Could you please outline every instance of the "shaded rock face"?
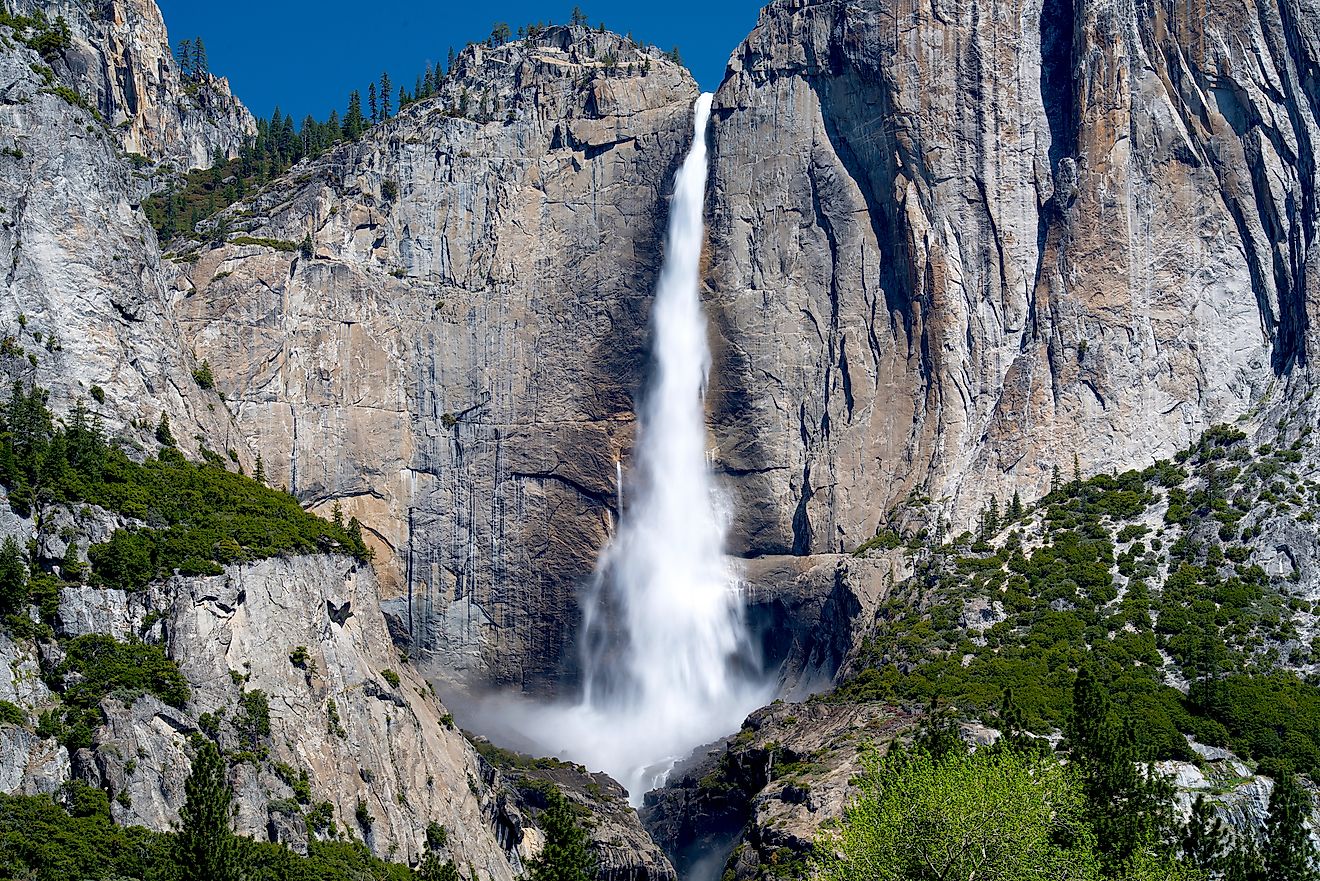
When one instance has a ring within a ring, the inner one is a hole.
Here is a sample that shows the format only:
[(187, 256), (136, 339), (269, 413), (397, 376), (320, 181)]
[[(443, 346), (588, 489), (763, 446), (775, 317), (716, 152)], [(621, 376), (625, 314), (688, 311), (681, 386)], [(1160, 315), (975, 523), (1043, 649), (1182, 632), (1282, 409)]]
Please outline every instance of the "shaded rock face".
[(1264, 396), (1275, 378), (1302, 369), (1313, 341), (1308, 316), (1319, 280), (1314, 246), (1317, 11), (1305, 2), (1138, 5), (1100, 0), (1057, 3), (827, 2), (776, 0), (734, 56), (714, 109), (708, 309), (717, 332), (713, 397), (717, 456), (736, 499), (735, 550), (752, 556), (849, 551), (910, 494), (927, 494), (961, 522), (991, 494), (1033, 496), (1047, 485), (1052, 465), (1071, 470), (1075, 453), (1083, 473), (1139, 465), (1183, 447), (1210, 423), (1235, 419)]
[(675, 872), (667, 857), (642, 827), (637, 814), (628, 803), (626, 790), (604, 773), (591, 773), (584, 767), (548, 759), (532, 759), (494, 748), (480, 739), (476, 744), (484, 759), (487, 778), (500, 788), (499, 806), (520, 854), (535, 855), (545, 846), (545, 833), (538, 827), (536, 818), (548, 805), (546, 794), (550, 787), (557, 789), (584, 818), (582, 824), (596, 860), (596, 881), (676, 881)]
[(534, 40), (464, 51), (441, 96), (415, 105), (354, 143), (294, 169), (281, 183), (233, 212), (233, 224), (249, 237), (307, 243), (312, 256), (243, 243), (198, 249), (176, 283), (187, 343), (209, 362), (271, 480), (322, 512), (337, 501), (366, 525), (376, 544), (397, 629), (447, 671), (482, 671), (496, 681), (543, 689), (572, 669), (577, 591), (590, 576), (615, 514), (616, 459), (627, 459), (633, 436), (633, 401), (646, 369), (647, 311), (661, 252), (667, 186), (689, 140), (695, 84), (685, 70), (612, 34), (554, 27)]
[[(61, 414), (82, 398), (128, 446), (148, 451), (158, 448), (153, 433), (162, 412), (168, 413), (181, 448), (194, 455), (202, 443), (219, 452), (233, 446), (246, 453), (219, 398), (198, 388), (191, 372), (197, 367), (182, 339), (171, 308), (154, 233), (139, 208), (149, 180), (128, 161), (117, 141), (120, 128), (107, 129), (93, 114), (54, 93), (33, 66), (43, 62), (36, 53), (18, 45), (0, 57), (0, 206), (0, 264), (7, 268), (0, 278), (0, 335), (9, 340), (0, 359), (5, 385), (19, 379), (50, 389), (52, 411)], [(96, 385), (103, 391), (104, 402), (93, 400)]]
[(898, 735), (908, 733), (914, 717), (879, 705), (786, 704), (780, 702), (751, 714), (738, 734), (697, 753), (686, 765), (675, 769), (664, 787), (649, 794), (640, 813), (643, 825), (670, 858), (683, 878), (762, 878), (767, 867), (801, 862), (810, 854), (817, 834), (826, 821), (837, 820), (856, 791), (851, 781), (861, 770), (864, 747), (886, 748)]
[(227, 79), (206, 75), (186, 84), (175, 60), (161, 12), (153, 0), (98, 0), (94, 4), (76, 0), (13, 0), (8, 5), (20, 16), (42, 11), (52, 20), (62, 15), (70, 26), (73, 46), (52, 63), (56, 74), (70, 85), (101, 114), (126, 152), (138, 154), (156, 162), (168, 162), (182, 170), (209, 167), (217, 150), (228, 156), (236, 156), (245, 138), (256, 134), (255, 121), (244, 105), (231, 94)]

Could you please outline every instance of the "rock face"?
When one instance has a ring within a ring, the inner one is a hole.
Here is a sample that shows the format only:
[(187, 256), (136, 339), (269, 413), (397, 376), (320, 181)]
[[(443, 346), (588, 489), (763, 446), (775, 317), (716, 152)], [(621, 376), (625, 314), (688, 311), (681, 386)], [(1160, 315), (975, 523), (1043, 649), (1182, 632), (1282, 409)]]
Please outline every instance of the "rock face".
[(8, 4), (19, 16), (41, 12), (53, 21), (62, 16), (70, 27), (72, 46), (51, 62), (57, 76), (76, 90), (91, 107), (95, 107), (125, 151), (186, 170), (210, 166), (217, 150), (229, 156), (236, 155), (245, 138), (256, 134), (255, 121), (244, 105), (231, 94), (227, 80), (207, 73), (186, 81), (176, 63), (161, 11), (153, 0), (106, 0), (91, 4), (77, 0), (15, 0)]
[[(53, 411), (65, 412), (75, 399), (84, 399), (129, 446), (155, 450), (153, 431), (162, 413), (168, 413), (181, 447), (194, 455), (202, 444), (220, 452), (233, 447), (246, 456), (246, 447), (232, 430), (229, 416), (217, 395), (199, 389), (191, 373), (197, 367), (182, 339), (171, 308), (155, 235), (139, 208), (150, 181), (125, 155), (118, 141), (124, 128), (107, 128), (88, 108), (69, 101), (68, 82), (53, 73), (50, 83), (33, 67), (44, 64), (40, 56), (22, 45), (0, 54), (0, 204), (0, 263), (7, 269), (0, 281), (0, 368), (9, 383), (20, 378), (51, 390)], [(71, 68), (55, 60), (67, 75)]]
[(861, 749), (868, 745), (883, 749), (915, 722), (912, 717), (878, 705), (787, 704), (780, 702), (751, 714), (738, 734), (693, 757), (687, 766), (675, 770), (664, 788), (649, 794), (641, 812), (643, 824), (672, 860), (682, 877), (727, 877), (726, 868), (740, 879), (762, 877), (757, 867), (793, 865), (805, 859), (823, 822), (840, 817), (852, 790), (850, 779), (862, 770)]
[(536, 817), (548, 804), (546, 794), (549, 787), (557, 789), (584, 818), (583, 825), (596, 860), (596, 878), (600, 881), (676, 881), (676, 875), (668, 858), (642, 827), (637, 814), (629, 804), (626, 791), (606, 774), (590, 772), (584, 767), (549, 759), (534, 759), (497, 748), (479, 738), (475, 744), (487, 763), (489, 778), (500, 786), (500, 809), (515, 839), (523, 841), (520, 852), (537, 852), (544, 844), (545, 836), (536, 824)]
[[(191, 761), (190, 737), (209, 730), (227, 754), (251, 757), (232, 766), (238, 832), (305, 848), (309, 832), (302, 815), (325, 803), (334, 826), (401, 860), (416, 859), (426, 846), (424, 832), (432, 821), (448, 829), (447, 857), (489, 879), (510, 879), (523, 858), (500, 810), (500, 788), (422, 678), (400, 661), (379, 608), (376, 580), (369, 569), (338, 558), (314, 557), (264, 561), (231, 568), (221, 577), (193, 579), (176, 578), (139, 595), (78, 586), (63, 589), (57, 628), (63, 638), (96, 633), (162, 644), (190, 683), (191, 697), (183, 709), (168, 706), (152, 695), (107, 698), (103, 704), (105, 723), (94, 735), (92, 748), (68, 751), (21, 728), (5, 728), (0, 735), (18, 758), (4, 762), (4, 791), (53, 792), (71, 775), (116, 794), (111, 808), (117, 821), (164, 831), (177, 822)], [(35, 715), (51, 704), (33, 647), (0, 636), (5, 673), (0, 695)], [(296, 798), (300, 778), (308, 795)], [(361, 821), (358, 804), (363, 804), (369, 824)]]
[(992, 494), (1036, 496), (1056, 464), (1070, 470), (1075, 453), (1083, 473), (1140, 465), (1184, 446), (1210, 424), (1246, 414), (1279, 377), (1298, 376), (1314, 343), (1308, 320), (1320, 281), (1314, 238), (1317, 32), (1320, 12), (1300, 0), (1137, 5), (1109, 0), (992, 3), (774, 0), (732, 60), (714, 110), (708, 309), (718, 329), (714, 425), (719, 462), (735, 492), (740, 554), (804, 554), (850, 550), (914, 492), (929, 495), (960, 523)]
[(188, 344), (210, 363), (269, 476), (319, 511), (337, 501), (366, 525), (375, 539), (399, 629), (447, 671), (486, 670), (497, 681), (545, 689), (572, 665), (577, 595), (609, 533), (616, 493), (616, 459), (626, 459), (633, 435), (633, 397), (644, 379), (647, 307), (660, 258), (666, 187), (689, 141), (695, 85), (687, 71), (615, 35), (559, 26), (526, 41), (464, 51), (438, 97), (413, 105), (357, 142), (293, 169), (281, 183), (233, 211), (233, 226), (249, 239), (310, 240), (311, 257), (249, 243), (199, 248), (176, 284)]
[[(817, 570), (810, 583), (834, 591), (837, 562), (916, 497), (930, 498), (932, 515), (964, 524), (991, 494), (1038, 496), (1055, 465), (1088, 473), (1143, 464), (1184, 446), (1210, 424), (1248, 414), (1277, 384), (1306, 374), (1314, 257), (1317, 11), (1302, 2), (1137, 8), (1114, 0), (969, 4), (775, 0), (733, 58), (714, 107), (707, 302), (716, 353), (710, 401), (715, 460), (734, 501), (733, 554), (748, 558), (756, 595), (771, 605), (803, 586), (796, 572)], [(572, 671), (576, 595), (611, 527), (616, 458), (627, 463), (668, 179), (686, 144), (694, 84), (684, 72), (612, 36), (561, 28), (493, 50), (469, 49), (443, 94), (291, 176), (233, 216), (251, 237), (311, 243), (312, 257), (246, 244), (199, 250), (176, 286), (189, 344), (213, 363), (267, 469), (312, 506), (340, 502), (369, 526), (394, 564), (385, 576), (398, 628), (445, 667), (536, 690)], [(850, 602), (880, 589), (859, 585)]]

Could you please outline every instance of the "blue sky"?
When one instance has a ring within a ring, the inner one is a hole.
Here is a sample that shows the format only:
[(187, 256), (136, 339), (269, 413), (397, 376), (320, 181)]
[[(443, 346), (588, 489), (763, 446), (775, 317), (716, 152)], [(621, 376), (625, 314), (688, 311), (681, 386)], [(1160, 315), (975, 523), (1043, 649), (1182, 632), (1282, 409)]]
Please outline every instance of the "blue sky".
[[(298, 119), (309, 113), (323, 119), (333, 107), (343, 110), (349, 90), (363, 89), (386, 69), (396, 83), (409, 87), (428, 62), (443, 62), (451, 45), (458, 49), (468, 42), (486, 38), (497, 21), (506, 21), (515, 32), (520, 24), (568, 20), (574, 0), (502, 0), (458, 3), (429, 0), (378, 0), (368, 3), (337, 0), (228, 0), (223, 5), (191, 0), (159, 0), (173, 41), (201, 35), (205, 43), (212, 72), (229, 77), (237, 95), (258, 115), (267, 117), (276, 105)], [(713, 90), (720, 82), (729, 55), (755, 24), (762, 0), (672, 0), (659, 2), (580, 2), (593, 25), (601, 21), (610, 29), (668, 49), (675, 45), (704, 88)]]

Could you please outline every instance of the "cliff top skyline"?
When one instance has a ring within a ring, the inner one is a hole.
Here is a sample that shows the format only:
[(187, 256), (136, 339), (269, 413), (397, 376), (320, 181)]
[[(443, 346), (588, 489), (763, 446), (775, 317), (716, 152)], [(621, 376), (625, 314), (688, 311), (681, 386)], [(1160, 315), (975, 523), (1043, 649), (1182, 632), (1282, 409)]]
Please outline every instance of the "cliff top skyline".
[[(172, 41), (202, 37), (214, 72), (229, 78), (235, 92), (257, 116), (268, 117), (276, 107), (298, 120), (309, 114), (322, 119), (334, 108), (342, 113), (350, 90), (364, 90), (386, 70), (397, 84), (408, 87), (428, 63), (444, 65), (451, 46), (457, 52), (469, 43), (486, 39), (495, 23), (506, 22), (513, 31), (530, 23), (566, 23), (575, 4), (512, 0), (491, 5), (461, 4), (420, 4), (412, 0), (386, 0), (371, 7), (369, 14), (340, 0), (314, 3), (306, 0), (275, 4), (236, 0), (229, 15), (217, 16), (209, 6), (181, 0), (160, 0)], [(755, 25), (762, 0), (738, 0), (716, 4), (679, 0), (660, 6), (611, 1), (579, 4), (593, 27), (603, 22), (608, 29), (667, 50), (677, 47), (704, 90), (718, 87), (730, 53)], [(272, 34), (291, 35), (279, 45), (272, 41)]]

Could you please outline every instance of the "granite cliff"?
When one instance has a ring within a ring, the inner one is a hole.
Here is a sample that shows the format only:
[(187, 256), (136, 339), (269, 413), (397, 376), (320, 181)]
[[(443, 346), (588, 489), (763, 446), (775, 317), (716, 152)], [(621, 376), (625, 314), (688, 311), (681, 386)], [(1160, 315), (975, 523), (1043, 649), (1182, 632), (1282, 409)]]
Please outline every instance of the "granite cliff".
[(1304, 2), (1147, 5), (1099, 0), (1054, 3), (771, 2), (750, 38), (735, 52), (716, 103), (709, 303), (722, 345), (713, 417), (719, 460), (735, 490), (743, 553), (755, 556), (849, 551), (885, 522), (910, 518), (909, 497), (926, 496), (959, 527), (992, 495), (1042, 495), (1054, 466), (1087, 474), (1141, 465), (1185, 446), (1211, 424), (1245, 415), (1278, 384), (1305, 375), (1318, 261), (1314, 250), (1317, 10)]
[[(848, 620), (882, 589), (883, 574), (845, 565), (843, 557), (883, 525), (966, 524), (991, 495), (1040, 495), (1054, 466), (1091, 473), (1139, 465), (1186, 445), (1212, 423), (1235, 419), (1306, 375), (1313, 254), (1316, 11), (1305, 4), (1217, 5), (1207, 13), (1111, 3), (950, 4), (773, 2), (731, 60), (713, 120), (707, 305), (716, 333), (711, 416), (716, 461), (735, 504), (734, 554), (743, 557), (770, 659), (792, 658), (789, 680), (831, 673), (848, 650)], [(466, 51), (445, 91), (232, 212), (250, 237), (315, 242), (311, 258), (251, 245), (196, 249), (175, 285), (188, 343), (217, 366), (242, 431), (301, 499), (323, 508), (338, 499), (369, 525), (394, 563), (385, 579), (401, 629), (444, 666), (540, 692), (572, 673), (575, 596), (610, 528), (617, 458), (626, 462), (667, 178), (682, 147), (693, 82), (655, 53), (580, 29), (556, 29), (534, 41)]]
[[(0, 320), (3, 375), (48, 387), (57, 413), (87, 398), (122, 446), (146, 456), (163, 413), (187, 455), (230, 452), (231, 468), (256, 466), (313, 511), (358, 517), (378, 553), (372, 569), (318, 556), (248, 564), (211, 578), (175, 577), (138, 596), (69, 586), (60, 597), (60, 634), (133, 634), (170, 649), (197, 694), (185, 713), (152, 700), (108, 704), (93, 748), (70, 752), (24, 728), (0, 728), (17, 760), (1, 768), (5, 790), (50, 791), (71, 775), (124, 793), (116, 818), (162, 828), (174, 819), (188, 733), (256, 689), (271, 697), (270, 755), (315, 773), (317, 793), (343, 818), (361, 797), (371, 821), (360, 832), (378, 852), (417, 856), (427, 821), (462, 830), (451, 852), (492, 879), (512, 877), (536, 840), (524, 834), (525, 777), (477, 757), (414, 670), (545, 694), (573, 688), (578, 596), (617, 517), (619, 463), (627, 467), (647, 358), (647, 322), (672, 174), (686, 147), (696, 84), (683, 67), (630, 39), (573, 25), (462, 52), (437, 94), (292, 171), (177, 242), (158, 243), (140, 204), (172, 174), (236, 152), (255, 126), (222, 78), (184, 82), (152, 0), (11, 0), (7, 12), (65, 18), (69, 44), (44, 56), (0, 26)], [(715, 356), (710, 393), (713, 460), (733, 503), (732, 553), (742, 560), (767, 665), (799, 692), (830, 683), (877, 623), (877, 609), (915, 569), (905, 553), (851, 554), (879, 531), (958, 533), (992, 499), (1044, 496), (1056, 469), (1088, 475), (1145, 466), (1192, 444), (1211, 424), (1238, 421), (1260, 443), (1295, 449), (1300, 482), (1318, 471), (1302, 444), (1316, 415), (1310, 395), (1317, 285), (1315, 144), (1320, 118), (1320, 10), (1305, 0), (1240, 2), (773, 0), (735, 53), (715, 101), (705, 283)], [(1288, 602), (1315, 602), (1314, 531), (1285, 510), (1258, 514), (1242, 543)], [(236, 770), (242, 829), (296, 843), (307, 840), (296, 816), (271, 808), (294, 791), (271, 763)], [(598, 845), (612, 877), (672, 877), (626, 811), (611, 803)], [(36, 674), (51, 646), (8, 640), (0, 697), (36, 711), (53, 700)], [(716, 805), (727, 824), (814, 810), (811, 785), (774, 787), (768, 775), (744, 786), (757, 807)], [(817, 707), (816, 753), (834, 728), (893, 719)], [(556, 767), (547, 776), (588, 806), (600, 784)], [(8, 517), (6, 533), (53, 541), (55, 525)], [(831, 811), (840, 803), (848, 762), (829, 766)], [(1299, 611), (1291, 651), (1315, 636), (1315, 618)], [(755, 723), (780, 732), (793, 712), (775, 709)], [(767, 760), (752, 734), (732, 754)], [(73, 532), (110, 530), (65, 511)], [(203, 360), (215, 370), (215, 390), (196, 381)], [(306, 669), (288, 661), (295, 646), (309, 649)], [(352, 723), (328, 724), (328, 700)], [(691, 791), (711, 769), (676, 784)]]
[[(187, 344), (213, 365), (239, 425), (271, 477), (318, 511), (337, 503), (366, 524), (377, 541), (397, 629), (447, 673), (470, 671), (531, 690), (549, 690), (572, 664), (577, 594), (608, 534), (616, 492), (616, 460), (627, 459), (633, 428), (633, 399), (645, 370), (647, 305), (660, 258), (666, 187), (686, 146), (696, 85), (686, 70), (623, 38), (578, 27), (555, 27), (533, 39), (464, 50), (438, 96), (409, 107), (356, 142), (300, 165), (256, 198), (229, 211), (240, 243), (195, 245), (180, 255), (175, 298)], [(270, 248), (270, 240), (309, 244), (305, 252)]]

